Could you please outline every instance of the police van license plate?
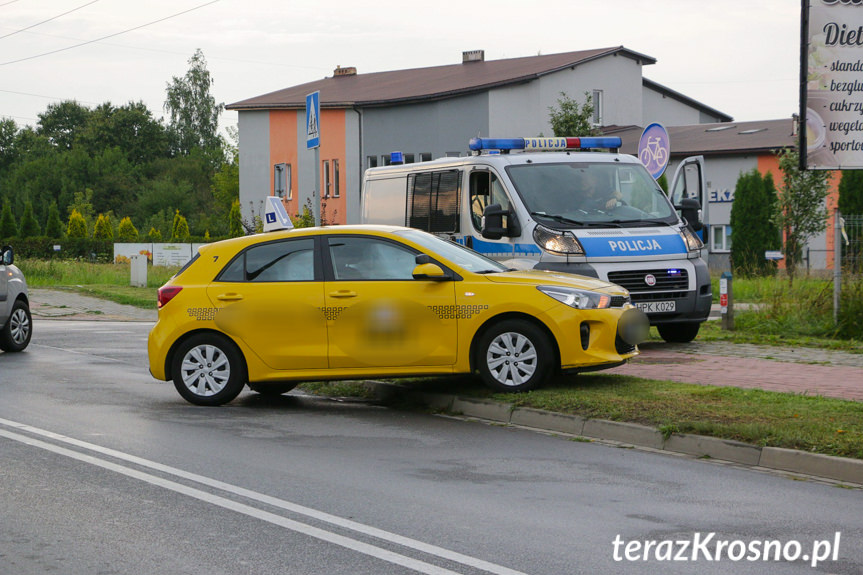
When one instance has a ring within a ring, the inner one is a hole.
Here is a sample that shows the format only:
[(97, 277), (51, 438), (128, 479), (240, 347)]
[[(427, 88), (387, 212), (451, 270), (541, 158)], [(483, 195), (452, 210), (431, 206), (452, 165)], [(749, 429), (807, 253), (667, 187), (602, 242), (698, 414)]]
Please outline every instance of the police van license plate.
[(651, 313), (674, 312), (676, 311), (676, 303), (673, 299), (669, 301), (661, 301), (641, 302), (635, 303), (636, 307), (645, 313)]

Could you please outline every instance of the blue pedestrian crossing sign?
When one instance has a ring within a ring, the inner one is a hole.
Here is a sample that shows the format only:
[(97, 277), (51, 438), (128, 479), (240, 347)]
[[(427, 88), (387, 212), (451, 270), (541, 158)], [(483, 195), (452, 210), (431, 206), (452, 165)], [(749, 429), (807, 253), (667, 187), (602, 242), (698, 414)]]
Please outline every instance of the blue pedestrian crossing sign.
[(307, 149), (313, 149), (320, 146), (320, 127), (319, 123), (320, 111), (320, 92), (316, 91), (306, 96), (306, 120), (307, 142)]

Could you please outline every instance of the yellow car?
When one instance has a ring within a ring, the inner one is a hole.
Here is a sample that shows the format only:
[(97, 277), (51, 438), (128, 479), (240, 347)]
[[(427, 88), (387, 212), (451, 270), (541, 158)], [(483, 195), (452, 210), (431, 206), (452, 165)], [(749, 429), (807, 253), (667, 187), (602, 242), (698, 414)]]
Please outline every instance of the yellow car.
[(254, 392), (278, 394), (290, 391), (299, 381), (478, 373), (486, 383), (497, 390), (516, 391), (531, 390), (557, 371), (586, 371), (615, 366), (634, 356), (647, 331), (647, 317), (631, 305), (628, 292), (619, 286), (588, 278), (551, 271), (513, 271), (468, 249), (419, 230), (387, 226), (340, 226), (280, 231), (232, 239), (203, 246), (193, 260), (158, 291), (159, 318), (148, 337), (149, 369), (156, 379), (172, 380), (181, 396), (197, 405), (219, 405), (233, 400), (247, 383)]

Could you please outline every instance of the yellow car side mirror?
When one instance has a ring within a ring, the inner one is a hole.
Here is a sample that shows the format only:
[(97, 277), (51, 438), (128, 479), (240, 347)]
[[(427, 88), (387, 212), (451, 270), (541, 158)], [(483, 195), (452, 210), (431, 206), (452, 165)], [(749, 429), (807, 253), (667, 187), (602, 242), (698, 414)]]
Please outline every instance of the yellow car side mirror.
[(422, 280), (445, 281), (450, 279), (441, 267), (432, 263), (423, 263), (416, 266), (413, 270), (412, 275), (415, 280)]

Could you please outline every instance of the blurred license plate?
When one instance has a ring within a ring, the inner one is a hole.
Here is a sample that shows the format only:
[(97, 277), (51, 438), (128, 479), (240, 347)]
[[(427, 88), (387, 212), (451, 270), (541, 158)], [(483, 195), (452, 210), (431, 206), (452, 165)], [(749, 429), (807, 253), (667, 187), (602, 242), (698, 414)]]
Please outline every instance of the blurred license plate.
[(641, 302), (635, 303), (636, 307), (645, 313), (651, 313), (674, 312), (676, 311), (676, 302), (673, 300), (669, 301), (663, 301)]

